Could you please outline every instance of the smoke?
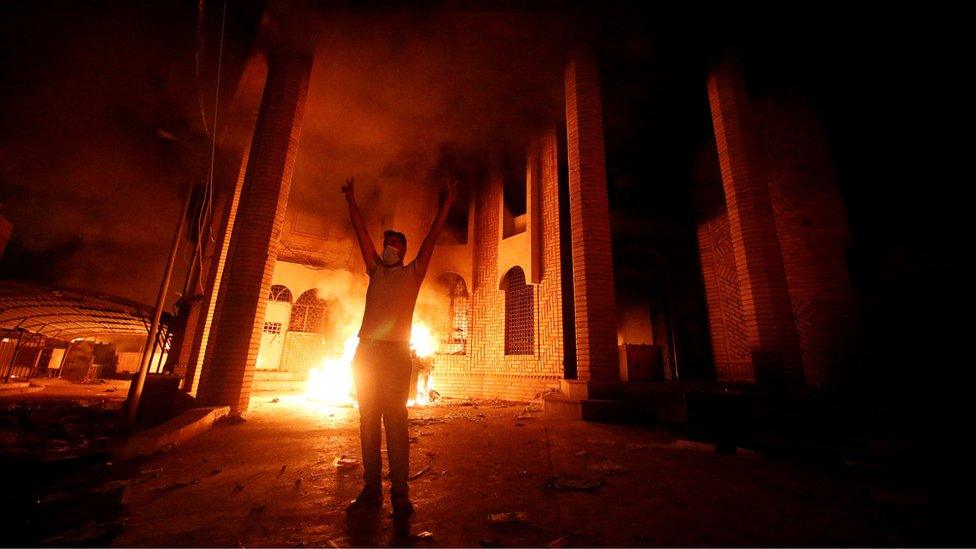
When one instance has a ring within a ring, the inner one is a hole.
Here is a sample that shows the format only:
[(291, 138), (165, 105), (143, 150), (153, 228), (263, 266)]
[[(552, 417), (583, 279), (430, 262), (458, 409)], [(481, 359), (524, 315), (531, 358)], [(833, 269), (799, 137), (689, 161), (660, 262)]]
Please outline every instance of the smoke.
[[(379, 246), (382, 231), (391, 227), (406, 233), (408, 240), (407, 262), (414, 258), (436, 212), (438, 188), (449, 178), (458, 178), (461, 188), (457, 211), (465, 211), (476, 186), (491, 170), (493, 161), (506, 154), (520, 153), (534, 132), (557, 122), (562, 114), (562, 73), (566, 40), (564, 26), (549, 14), (475, 13), (434, 13), (415, 14), (317, 14), (308, 20), (304, 31), (315, 37), (315, 59), (283, 238), (326, 256), (330, 268), (319, 271), (318, 296), (337, 305), (334, 320), (340, 342), (359, 329), (368, 281), (339, 188), (347, 177), (355, 177), (358, 201), (375, 244)], [(414, 317), (432, 329), (450, 306), (449, 294), (431, 271), (419, 295)], [(462, 227), (447, 228), (459, 234), (441, 236), (445, 241), (465, 235)], [(300, 232), (328, 235), (320, 240), (302, 238)]]
[(0, 34), (0, 119), (0, 199), (4, 214), (14, 225), (11, 243), (0, 265), (1, 275), (92, 289), (150, 303), (156, 291), (180, 208), (180, 190), (187, 187), (193, 170), (192, 152), (199, 137), (193, 82), (193, 5), (174, 3), (146, 6), (93, 4), (52, 6), (32, 3), (19, 5), (20, 13), (5, 13)]
[[(180, 193), (193, 179), (201, 149), (206, 149), (195, 76), (196, 2), (105, 3), (55, 6), (27, 3), (2, 18), (0, 73), (0, 202), (15, 231), (0, 266), (0, 275), (89, 288), (145, 302), (153, 301), (180, 205)], [(483, 176), (494, 153), (517, 150), (533, 130), (556, 119), (562, 107), (559, 86), (565, 38), (562, 22), (552, 13), (395, 12), (332, 12), (321, 9), (301, 13), (301, 31), (311, 37), (315, 59), (285, 231), (286, 244), (308, 248), (331, 258), (329, 268), (361, 272), (339, 187), (346, 177), (356, 177), (359, 199), (374, 238), (395, 225), (410, 239), (409, 259), (416, 252), (436, 209), (438, 188), (448, 176), (461, 178), (463, 201)], [(287, 235), (305, 231), (321, 237), (297, 243)], [(173, 286), (179, 287), (184, 260), (178, 264)]]
[(364, 272), (357, 273), (344, 269), (324, 269), (317, 272), (316, 296), (330, 304), (329, 310), (332, 324), (337, 327), (336, 340), (341, 342), (358, 331), (361, 324), (366, 291), (368, 280)]
[[(410, 246), (408, 259), (416, 252), (437, 209), (437, 189), (449, 178), (458, 178), (462, 188), (461, 204), (465, 204), (479, 180), (485, 176), (491, 157), (521, 149), (531, 133), (557, 120), (561, 111), (561, 76), (565, 40), (562, 27), (546, 14), (424, 13), (316, 14), (305, 30), (315, 37), (315, 60), (288, 212), (298, 226), (317, 223), (319, 232), (355, 247), (339, 185), (348, 177), (355, 177), (360, 205), (375, 240), (386, 227), (406, 232)], [(330, 245), (321, 243), (319, 252)]]

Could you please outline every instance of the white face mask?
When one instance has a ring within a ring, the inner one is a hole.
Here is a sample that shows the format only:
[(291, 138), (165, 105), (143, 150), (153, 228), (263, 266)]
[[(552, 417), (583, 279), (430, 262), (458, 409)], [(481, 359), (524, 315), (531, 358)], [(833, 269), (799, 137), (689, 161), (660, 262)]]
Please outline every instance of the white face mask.
[(400, 259), (399, 251), (393, 246), (387, 245), (384, 249), (382, 256), (383, 262), (387, 265), (392, 265), (397, 263)]

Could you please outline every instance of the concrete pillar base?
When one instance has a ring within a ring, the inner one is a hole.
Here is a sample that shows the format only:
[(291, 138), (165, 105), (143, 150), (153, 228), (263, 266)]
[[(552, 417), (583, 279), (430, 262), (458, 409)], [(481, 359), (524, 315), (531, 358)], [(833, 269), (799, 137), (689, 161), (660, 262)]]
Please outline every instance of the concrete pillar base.
[(624, 387), (623, 383), (617, 382), (600, 382), (563, 379), (560, 382), (560, 392), (567, 398), (573, 400), (604, 399), (611, 399), (619, 397), (624, 392)]

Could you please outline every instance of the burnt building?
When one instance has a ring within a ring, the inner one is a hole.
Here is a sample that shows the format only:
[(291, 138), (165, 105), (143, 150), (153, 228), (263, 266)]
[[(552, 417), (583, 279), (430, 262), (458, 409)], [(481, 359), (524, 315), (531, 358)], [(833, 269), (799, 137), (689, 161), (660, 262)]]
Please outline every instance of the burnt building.
[[(506, 138), (473, 143), (438, 142), (433, 159), (392, 158), (377, 172), (389, 181), (366, 186), (366, 217), (374, 234), (392, 226), (406, 233), (415, 252), (436, 205), (436, 185), (447, 177), (458, 177), (465, 191), (435, 252), (414, 319), (434, 334), (436, 390), (445, 396), (531, 399), (543, 394), (570, 401), (641, 392), (645, 386), (684, 382), (779, 388), (844, 386), (863, 376), (863, 323), (846, 261), (853, 239), (819, 108), (802, 93), (761, 84), (774, 72), (751, 61), (748, 50), (718, 39), (667, 62), (632, 40), (646, 29), (629, 29), (609, 36), (576, 21), (554, 23), (535, 47), (528, 29), (549, 15), (529, 12), (507, 37), (526, 41), (534, 90), (515, 80), (507, 97), (533, 96), (534, 110), (508, 113)], [(186, 287), (198, 287), (199, 299), (184, 307), (185, 331), (175, 339), (171, 365), (185, 378), (183, 389), (207, 403), (245, 411), (252, 391), (302, 388), (310, 370), (338, 354), (356, 330), (365, 286), (337, 185), (356, 168), (345, 161), (327, 165), (330, 120), (341, 125), (344, 103), (334, 84), (383, 52), (332, 57), (328, 30), (303, 22), (308, 12), (273, 3), (237, 13), (231, 28), (230, 69), (222, 78), (218, 156), (204, 202), (213, 214), (196, 238), (202, 250)], [(499, 18), (463, 12), (438, 16), (458, 33), (473, 28), (498, 36)], [(360, 135), (361, 147), (397, 137)], [(403, 70), (421, 69), (402, 58)], [(394, 21), (388, 30), (394, 33), (406, 23)]]

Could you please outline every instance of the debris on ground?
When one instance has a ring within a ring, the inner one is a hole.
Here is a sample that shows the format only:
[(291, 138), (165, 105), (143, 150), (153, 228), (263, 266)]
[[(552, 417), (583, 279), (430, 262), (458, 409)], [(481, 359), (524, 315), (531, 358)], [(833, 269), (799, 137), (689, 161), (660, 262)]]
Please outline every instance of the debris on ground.
[(215, 422), (222, 425), (237, 425), (246, 423), (246, 419), (239, 415), (228, 415), (222, 417)]
[(512, 512), (492, 513), (488, 514), (488, 521), (491, 523), (502, 523), (525, 522), (528, 514), (524, 511), (510, 511)]
[(548, 543), (545, 547), (553, 548), (566, 547), (574, 536), (578, 535), (582, 530), (575, 530), (565, 535), (555, 539)]
[(177, 481), (163, 487), (158, 487), (154, 489), (155, 492), (160, 493), (170, 492), (193, 485), (200, 483), (200, 479), (194, 479), (189, 481)]
[(43, 540), (40, 545), (47, 546), (96, 546), (103, 545), (106, 540), (110, 540), (116, 535), (124, 529), (125, 519), (114, 520), (114, 521), (98, 523), (94, 522), (89, 522), (77, 529), (52, 537)]
[(287, 467), (287, 465), (283, 464), (280, 468), (278, 474), (278, 476), (281, 476), (285, 471)]
[(431, 470), (431, 466), (427, 465), (418, 471), (408, 476), (407, 479), (409, 481), (415, 480)]
[(280, 402), (280, 399), (276, 397), (269, 402), (272, 403), (276, 403)]
[(436, 418), (429, 417), (425, 418), (409, 418), (407, 423), (411, 426), (425, 426), (433, 424), (442, 423), (446, 420), (443, 418)]
[(418, 533), (413, 537), (417, 540), (428, 541), (433, 541), (434, 536), (432, 532), (427, 530)]
[(299, 491), (301, 487), (302, 483), (302, 478), (300, 477), (295, 480), (294, 487), (294, 491)]
[(629, 472), (629, 471), (626, 467), (610, 461), (601, 461), (603, 462), (590, 463), (587, 468), (595, 471), (604, 472), (610, 474), (621, 474)]
[(109, 482), (93, 489), (94, 492), (101, 493), (109, 492), (123, 488), (131, 482), (128, 480), (119, 480), (115, 481)]
[(570, 474), (563, 474), (550, 479), (545, 483), (544, 487), (551, 489), (577, 491), (586, 491), (591, 492), (597, 490), (604, 482), (604, 477), (587, 477)]
[(692, 441), (684, 439), (677, 439), (665, 446), (665, 447), (670, 449), (691, 450), (707, 452), (713, 452), (715, 447), (714, 444), (705, 443)]
[(210, 471), (211, 476), (212, 475), (216, 475), (221, 473), (222, 471), (223, 470), (219, 468), (215, 468)]
[(245, 485), (238, 483), (237, 482), (230, 493), (235, 494), (241, 492), (245, 487)]
[(360, 463), (358, 458), (343, 455), (337, 457), (334, 461), (333, 466), (339, 469), (346, 469), (346, 470), (358, 467), (359, 463)]
[(760, 460), (764, 459), (763, 454), (753, 451), (745, 449), (741, 447), (737, 447), (735, 452), (735, 456), (743, 459), (756, 460)]
[(542, 406), (535, 403), (530, 403), (521, 410), (515, 414), (515, 418), (520, 419), (530, 419), (536, 417), (534, 414), (537, 414), (543, 412)]

